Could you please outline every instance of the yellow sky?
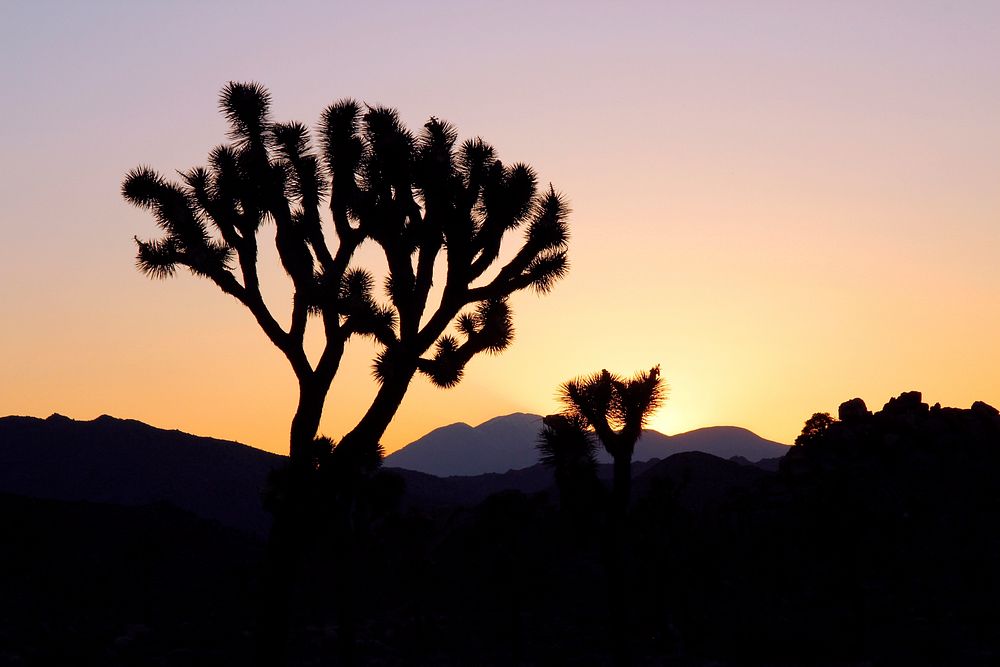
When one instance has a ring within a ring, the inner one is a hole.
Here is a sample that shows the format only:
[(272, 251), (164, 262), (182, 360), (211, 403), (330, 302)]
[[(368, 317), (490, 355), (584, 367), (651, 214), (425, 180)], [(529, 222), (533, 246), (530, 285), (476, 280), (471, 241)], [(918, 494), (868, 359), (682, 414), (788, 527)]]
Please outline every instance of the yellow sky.
[[(106, 413), (284, 452), (296, 392), (291, 372), (240, 306), (208, 283), (186, 275), (155, 283), (135, 272), (132, 235), (154, 236), (152, 220), (120, 201), (118, 187), (128, 168), (147, 163), (166, 173), (203, 163), (208, 149), (224, 140), (225, 126), (215, 107), (217, 91), (228, 79), (256, 79), (271, 87), (277, 119), (315, 123), (326, 104), (345, 95), (397, 106), (412, 128), (433, 114), (455, 122), (463, 137), (482, 135), (509, 161), (526, 161), (567, 196), (573, 206), (570, 275), (545, 298), (523, 293), (513, 300), (517, 333), (514, 345), (501, 356), (475, 358), (458, 388), (440, 391), (418, 377), (383, 443), (391, 451), (437, 426), (461, 420), (473, 424), (510, 411), (553, 412), (559, 382), (603, 368), (626, 373), (660, 363), (671, 395), (652, 426), (669, 434), (716, 423), (745, 426), (768, 438), (790, 443), (807, 417), (859, 395), (875, 408), (902, 391), (918, 389), (928, 401), (965, 407), (975, 399), (1000, 404), (1000, 67), (1000, 11), (994, 3), (963, 3), (961, 10), (921, 3), (771, 3), (744, 9), (731, 3), (645, 4), (620, 9), (594, 2), (477, 8), (433, 2), (422, 11), (312, 5), (291, 10), (314, 18), (294, 33), (277, 33), (256, 4), (235, 17), (217, 8), (132, 8), (129, 4), (97, 3), (88, 13), (68, 3), (58, 12), (4, 7), (1, 87), (12, 95), (0, 138), (5, 146), (0, 196), (0, 414), (62, 414), (85, 419)], [(329, 399), (322, 430), (335, 438), (351, 428), (373, 393), (370, 344), (356, 341)], [(265, 271), (276, 311), (284, 300), (285, 278), (272, 262)], [(415, 24), (425, 37), (410, 49), (401, 45)]]

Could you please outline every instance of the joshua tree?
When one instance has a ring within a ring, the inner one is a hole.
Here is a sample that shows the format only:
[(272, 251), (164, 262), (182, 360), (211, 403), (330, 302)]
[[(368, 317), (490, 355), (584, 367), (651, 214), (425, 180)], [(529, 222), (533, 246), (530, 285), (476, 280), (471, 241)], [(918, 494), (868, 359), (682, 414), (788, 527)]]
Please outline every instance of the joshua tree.
[[(180, 173), (181, 183), (170, 182), (148, 167), (139, 167), (126, 176), (121, 192), (127, 201), (151, 212), (164, 235), (149, 241), (138, 240), (137, 268), (153, 278), (169, 278), (181, 267), (209, 280), (246, 307), (271, 342), (285, 355), (299, 384), (299, 399), (290, 429), (290, 463), (280, 510), (275, 515), (275, 532), (283, 515), (293, 514), (297, 490), (316, 465), (314, 442), (326, 399), (348, 341), (353, 336), (371, 337), (382, 347), (373, 364), (379, 391), (365, 414), (337, 445), (344, 460), (377, 461), (378, 444), (418, 370), (441, 388), (458, 384), (467, 363), (479, 352), (500, 353), (513, 339), (512, 315), (506, 297), (528, 287), (545, 294), (567, 271), (567, 203), (552, 187), (539, 191), (535, 172), (525, 164), (503, 165), (490, 145), (478, 138), (456, 145), (457, 133), (452, 125), (432, 117), (416, 136), (403, 126), (395, 110), (342, 100), (326, 108), (319, 125), (319, 151), (313, 150), (309, 131), (302, 123), (271, 121), (269, 92), (257, 83), (230, 83), (222, 89), (220, 107), (230, 125), (230, 144), (213, 148), (206, 166)], [(258, 234), (272, 226), (278, 255), (294, 289), (287, 326), (282, 326), (262, 297), (258, 272)], [(387, 270), (384, 301), (377, 298), (374, 275), (351, 264), (355, 250), (368, 241), (383, 249)], [(321, 326), (326, 344), (315, 364), (308, 359), (303, 344), (308, 325)], [(522, 227), (525, 235), (509, 261), (494, 269), (506, 234)], [(441, 284), (440, 296), (430, 300), (434, 280)], [(458, 335), (446, 333), (454, 321)]]
[(582, 424), (592, 430), (613, 460), (612, 515), (615, 520), (623, 518), (627, 510), (631, 484), (631, 460), (635, 445), (650, 417), (662, 404), (666, 396), (658, 365), (647, 372), (640, 372), (631, 378), (624, 378), (604, 370), (599, 373), (571, 380), (561, 386), (561, 398), (565, 408), (564, 417)]
[(556, 414), (545, 417), (543, 427), (539, 434), (537, 447), (540, 455), (540, 462), (552, 468), (559, 492), (561, 512), (576, 525), (597, 501), (597, 492), (602, 489), (596, 474), (597, 465), (593, 433), (587, 430), (586, 422), (577, 415)]
[(561, 431), (564, 448), (573, 437), (573, 430), (591, 429), (613, 459), (613, 479), (606, 548), (609, 589), (609, 601), (612, 639), (617, 663), (625, 664), (629, 662), (626, 635), (628, 606), (625, 579), (624, 544), (624, 525), (628, 510), (631, 482), (631, 461), (634, 448), (649, 418), (665, 399), (665, 388), (660, 377), (660, 370), (658, 365), (647, 372), (640, 372), (631, 378), (624, 378), (604, 370), (599, 373), (571, 380), (561, 386), (561, 398), (566, 410), (561, 415), (546, 418), (547, 426), (555, 437)]
[[(451, 387), (461, 379), (465, 365), (476, 353), (503, 351), (514, 337), (507, 296), (528, 287), (544, 293), (567, 271), (567, 206), (551, 187), (539, 194), (534, 170), (524, 164), (504, 165), (480, 138), (456, 146), (457, 131), (449, 124), (432, 117), (417, 137), (405, 129), (394, 109), (365, 107), (350, 99), (328, 106), (319, 127), (321, 151), (314, 154), (305, 125), (270, 121), (270, 94), (257, 83), (229, 83), (222, 91), (220, 105), (230, 124), (233, 143), (212, 149), (208, 165), (181, 174), (183, 185), (171, 183), (146, 166), (130, 171), (121, 189), (128, 202), (151, 211), (165, 236), (153, 241), (138, 241), (137, 268), (153, 278), (170, 277), (180, 265), (210, 280), (248, 309), (266, 335), (288, 360), (299, 383), (299, 403), (292, 422), (290, 452), (293, 466), (302, 461), (317, 430), (327, 392), (336, 374), (347, 340), (352, 336), (371, 336), (383, 347), (374, 365), (380, 388), (369, 410), (344, 440), (375, 446), (392, 418), (413, 376), (419, 370), (439, 386)], [(257, 279), (258, 231), (273, 222), (277, 251), (294, 288), (288, 328), (283, 328), (263, 300)], [(388, 268), (385, 304), (376, 300), (372, 273), (350, 265), (354, 252), (367, 240), (382, 247)], [(527, 223), (527, 230), (517, 254), (488, 280), (483, 278), (498, 257), (504, 234)], [(312, 314), (321, 321), (327, 344), (315, 366), (307, 358), (302, 342)], [(426, 312), (438, 256), (446, 255), (443, 293), (431, 312)], [(322, 217), (325, 203), (329, 208), (337, 244), (331, 247)], [(461, 341), (445, 332), (456, 318)]]

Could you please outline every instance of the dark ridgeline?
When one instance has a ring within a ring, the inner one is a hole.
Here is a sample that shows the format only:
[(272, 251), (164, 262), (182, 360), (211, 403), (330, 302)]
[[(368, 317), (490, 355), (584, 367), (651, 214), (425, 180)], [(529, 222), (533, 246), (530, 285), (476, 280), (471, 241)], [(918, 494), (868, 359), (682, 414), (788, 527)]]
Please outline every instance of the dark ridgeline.
[[(998, 594), (1000, 590), (1000, 488), (995, 479), (1000, 459), (1000, 413), (981, 402), (968, 409), (930, 407), (908, 392), (873, 414), (857, 399), (845, 403), (836, 417), (811, 420), (776, 472), (693, 451), (633, 466), (632, 500), (623, 532), (628, 558), (623, 582), (629, 603), (626, 637), (634, 664), (736, 665), (994, 665), (1000, 658)], [(604, 539), (600, 530), (610, 508), (606, 497), (584, 515), (583, 531), (568, 530), (563, 500), (572, 504), (575, 491), (555, 485), (552, 467), (543, 466), (502, 475), (447, 479), (392, 469), (355, 497), (365, 526), (353, 543), (355, 603), (349, 620), (329, 604), (343, 589), (325, 550), (311, 549), (304, 558), (305, 576), (291, 592), (292, 665), (313, 665), (325, 661), (347, 625), (355, 633), (358, 664), (613, 664), (617, 654), (608, 629)], [(141, 507), (25, 498), (0, 493), (0, 592), (0, 664), (135, 665), (245, 664), (250, 655), (255, 564), (265, 547), (261, 541), (162, 504)], [(586, 454), (563, 461), (560, 474), (591, 476)], [(12, 440), (8, 420), (0, 420), (0, 454)], [(597, 465), (599, 484), (612, 485), (613, 471)], [(177, 447), (206, 448), (220, 443), (181, 443)]]
[[(298, 570), (296, 558), (306, 537), (335, 527), (344, 581), (353, 580), (350, 536), (362, 525), (350, 494), (377, 470), (381, 455), (379, 442), (418, 370), (441, 388), (459, 383), (466, 365), (476, 354), (502, 352), (514, 338), (508, 296), (527, 287), (545, 294), (567, 272), (567, 205), (551, 186), (539, 191), (535, 172), (526, 164), (503, 165), (490, 145), (477, 138), (457, 146), (457, 131), (449, 124), (432, 117), (417, 136), (402, 125), (395, 110), (343, 100), (328, 107), (321, 118), (319, 152), (312, 149), (309, 130), (299, 122), (277, 123), (270, 118), (270, 94), (256, 83), (230, 83), (222, 90), (220, 106), (229, 123), (231, 144), (214, 148), (207, 166), (183, 172), (181, 185), (170, 182), (146, 166), (131, 171), (121, 187), (126, 200), (151, 212), (164, 235), (153, 241), (138, 240), (137, 268), (154, 278), (170, 277), (180, 267), (207, 279), (246, 307), (268, 338), (287, 359), (299, 384), (299, 401), (291, 424), (289, 468), (274, 477), (268, 503), (274, 514), (266, 601), (262, 606), (260, 664), (282, 663), (285, 594)], [(373, 364), (379, 389), (367, 412), (339, 443), (316, 439), (324, 404), (350, 337), (370, 337), (382, 347)], [(257, 268), (259, 231), (272, 222), (279, 259), (294, 288), (287, 329), (281, 326), (262, 297)], [(376, 297), (375, 276), (351, 264), (355, 251), (368, 241), (382, 249), (386, 261), (385, 300)], [(309, 322), (321, 322), (325, 345), (315, 365), (306, 356), (304, 340)], [(495, 269), (504, 237), (521, 226), (525, 233), (511, 259)], [(435, 275), (442, 287), (438, 301), (430, 299)], [(333, 220), (332, 230), (321, 222), (326, 206)], [(458, 336), (445, 333), (454, 321)]]
[(77, 421), (57, 414), (45, 419), (12, 416), (0, 418), (0, 492), (54, 500), (94, 502), (136, 506), (165, 502), (201, 517), (256, 536), (266, 535), (270, 521), (260, 502), (269, 474), (285, 464), (285, 457), (233, 442), (195, 436), (178, 431), (161, 429), (133, 420), (118, 419), (105, 415), (90, 421)]

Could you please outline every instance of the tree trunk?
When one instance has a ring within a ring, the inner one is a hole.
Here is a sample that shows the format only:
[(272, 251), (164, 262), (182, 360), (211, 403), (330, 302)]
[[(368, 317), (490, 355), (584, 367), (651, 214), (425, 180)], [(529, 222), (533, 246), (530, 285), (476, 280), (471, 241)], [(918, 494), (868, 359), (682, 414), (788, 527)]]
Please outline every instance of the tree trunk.
[(328, 387), (318, 386), (314, 380), (300, 380), (299, 402), (291, 424), (290, 439), (290, 464), (292, 468), (308, 467), (310, 463), (309, 451), (318, 431)]
[(617, 524), (623, 524), (627, 515), (630, 498), (631, 482), (631, 452), (618, 454), (613, 460), (612, 521)]
[[(290, 627), (291, 593), (303, 543), (307, 537), (306, 525), (309, 512), (307, 492), (312, 464), (310, 449), (318, 430), (327, 389), (309, 380), (300, 382), (300, 395), (290, 434), (290, 458), (281, 500), (275, 507), (261, 584), (261, 606), (258, 619), (256, 664), (260, 667), (282, 667), (287, 664), (288, 635)], [(416, 370), (415, 364), (404, 369), (382, 385), (370, 408), (358, 425), (341, 440), (339, 447), (375, 447), (397, 411)], [(337, 586), (342, 596), (338, 602), (343, 633), (339, 646), (340, 660), (349, 665), (354, 661), (352, 578), (355, 573), (339, 567), (337, 576), (347, 577)], [(352, 540), (351, 518), (346, 516), (338, 520), (336, 508), (325, 508), (334, 510), (334, 526), (325, 526), (335, 531), (342, 542)], [(341, 544), (336, 547), (343, 550), (341, 556), (353, 557), (353, 544)]]
[[(356, 646), (357, 568), (358, 558), (357, 531), (363, 528), (355, 525), (353, 498), (343, 498), (344, 507), (333, 508), (333, 524), (330, 528), (339, 542), (335, 545), (339, 567), (334, 568), (335, 585), (338, 592), (337, 606), (338, 626), (338, 663), (349, 667), (362, 657), (357, 655)], [(338, 448), (375, 448), (398, 409), (416, 370), (415, 363), (384, 382), (369, 409), (357, 426), (341, 439)], [(367, 460), (362, 455), (358, 460)]]
[(371, 405), (365, 415), (353, 429), (342, 439), (340, 446), (352, 447), (361, 446), (376, 446), (398, 410), (416, 371), (415, 363), (409, 365), (402, 369), (397, 369), (393, 377), (384, 381)]
[(608, 572), (610, 625), (613, 657), (616, 665), (630, 665), (630, 654), (627, 629), (629, 625), (628, 613), (629, 609), (625, 562), (626, 525), (631, 485), (631, 451), (618, 453), (613, 459), (613, 482), (606, 550)]
[(326, 394), (324, 389), (306, 381), (301, 381), (298, 407), (292, 421), (290, 436), (290, 457), (277, 493), (278, 499), (272, 511), (273, 515), (260, 584), (260, 595), (256, 633), (256, 664), (260, 667), (282, 667), (287, 664), (288, 635), (290, 627), (291, 595), (306, 530), (308, 508), (308, 488), (312, 464), (310, 450), (318, 429)]

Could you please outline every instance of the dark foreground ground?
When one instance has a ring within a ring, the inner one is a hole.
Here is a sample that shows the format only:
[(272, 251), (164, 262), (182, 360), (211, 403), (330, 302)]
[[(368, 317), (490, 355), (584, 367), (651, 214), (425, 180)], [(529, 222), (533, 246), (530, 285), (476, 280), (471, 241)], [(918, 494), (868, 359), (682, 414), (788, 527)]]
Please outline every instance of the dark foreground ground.
[[(801, 441), (774, 472), (702, 454), (680, 454), (637, 471), (626, 542), (625, 619), (629, 659), (638, 665), (1000, 665), (1000, 533), (1000, 495), (995, 477), (1000, 463), (1000, 418), (986, 405), (965, 411), (926, 407), (916, 395), (873, 414), (854, 405)], [(388, 499), (357, 539), (358, 558), (345, 579), (343, 560), (317, 548), (304, 563), (294, 596), (291, 662), (296, 665), (337, 664), (345, 618), (355, 628), (357, 664), (496, 665), (612, 665), (603, 501), (600, 491), (571, 508), (559, 507), (559, 492), (502, 491), (470, 505), (429, 500), (415, 488)], [(252, 635), (263, 540), (166, 505), (124, 506), (0, 496), (0, 665), (252, 665)], [(344, 616), (345, 580), (353, 592), (349, 616)]]

